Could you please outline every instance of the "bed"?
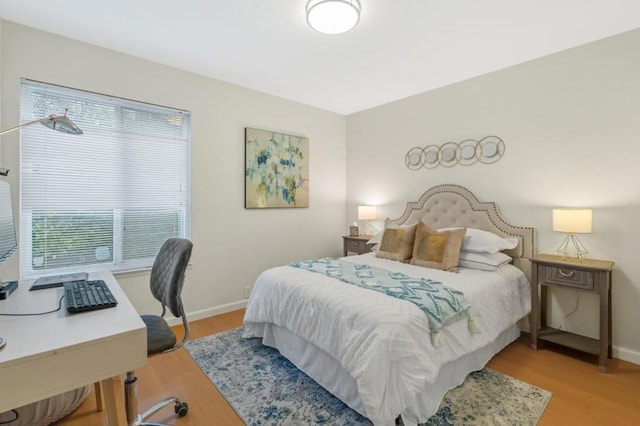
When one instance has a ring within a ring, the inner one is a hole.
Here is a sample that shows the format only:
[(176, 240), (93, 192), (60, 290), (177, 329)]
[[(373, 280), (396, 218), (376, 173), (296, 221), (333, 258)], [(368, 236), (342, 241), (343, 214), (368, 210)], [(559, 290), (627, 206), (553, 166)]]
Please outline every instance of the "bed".
[(434, 339), (434, 331), (421, 309), (413, 303), (343, 282), (320, 273), (289, 265), (272, 268), (259, 275), (248, 302), (244, 320), (245, 338), (262, 338), (263, 344), (274, 347), (310, 377), (376, 425), (393, 425), (400, 415), (406, 426), (424, 422), (436, 412), (445, 393), (463, 382), (468, 373), (483, 368), (492, 357), (520, 335), (518, 321), (526, 317), (530, 310), (530, 258), (534, 253), (534, 228), (511, 225), (501, 215), (495, 203), (479, 201), (473, 193), (461, 186), (448, 184), (431, 187), (415, 202), (409, 202), (401, 217), (386, 221), (385, 227), (414, 225), (422, 221), (437, 229), (463, 227), (483, 230), (512, 241), (515, 247), (501, 251), (513, 259), (510, 263), (489, 271), (460, 267), (454, 273), (378, 257), (373, 253), (342, 258), (341, 265), (353, 265), (357, 268), (377, 268), (417, 279), (441, 282), (454, 291), (461, 292), (470, 305), (468, 321), (456, 321), (438, 331), (438, 345)]

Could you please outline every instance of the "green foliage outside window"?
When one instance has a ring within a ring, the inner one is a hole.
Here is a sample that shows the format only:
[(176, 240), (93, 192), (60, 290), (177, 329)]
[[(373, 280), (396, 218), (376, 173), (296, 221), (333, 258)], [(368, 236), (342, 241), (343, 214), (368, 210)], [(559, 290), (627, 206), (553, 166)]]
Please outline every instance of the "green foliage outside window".
[(45, 212), (32, 214), (32, 261), (34, 270), (40, 270), (71, 266), (113, 262), (113, 231), (114, 217), (113, 212)]

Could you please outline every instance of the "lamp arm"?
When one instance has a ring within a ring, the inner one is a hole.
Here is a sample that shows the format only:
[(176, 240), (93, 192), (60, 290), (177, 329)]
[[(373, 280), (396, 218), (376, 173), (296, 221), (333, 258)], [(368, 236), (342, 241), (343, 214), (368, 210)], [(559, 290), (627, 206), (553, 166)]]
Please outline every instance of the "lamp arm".
[(55, 113), (54, 115), (49, 116), (29, 122), (23, 124), (0, 132), (0, 136), (20, 129), (20, 128), (29, 126), (40, 122), (44, 119), (51, 118), (55, 117)]

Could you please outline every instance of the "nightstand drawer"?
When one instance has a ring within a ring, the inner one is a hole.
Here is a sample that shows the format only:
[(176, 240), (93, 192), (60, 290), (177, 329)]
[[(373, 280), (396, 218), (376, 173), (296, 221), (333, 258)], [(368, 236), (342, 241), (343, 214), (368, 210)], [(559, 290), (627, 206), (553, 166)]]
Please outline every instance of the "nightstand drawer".
[(594, 290), (594, 272), (590, 271), (568, 268), (549, 266), (543, 266), (544, 271), (542, 275), (545, 282), (558, 285), (577, 288), (580, 289), (592, 291)]
[(345, 245), (346, 251), (353, 252), (362, 253), (366, 253), (368, 250), (366, 246), (366, 240), (347, 239), (345, 243)]

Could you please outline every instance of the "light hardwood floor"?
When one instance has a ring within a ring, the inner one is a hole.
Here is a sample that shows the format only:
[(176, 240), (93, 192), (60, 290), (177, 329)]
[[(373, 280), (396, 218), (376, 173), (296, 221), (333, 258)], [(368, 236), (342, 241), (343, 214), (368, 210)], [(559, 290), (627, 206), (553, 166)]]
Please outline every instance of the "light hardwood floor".
[[(640, 366), (615, 359), (610, 360), (610, 373), (599, 373), (596, 357), (567, 351), (559, 347), (547, 347), (534, 352), (529, 347), (525, 336), (513, 343), (491, 360), (489, 367), (550, 391), (554, 394), (538, 425), (640, 425)], [(188, 402), (190, 409), (187, 417), (176, 419), (172, 406), (161, 410), (150, 420), (172, 424), (204, 426), (215, 425), (234, 426), (244, 424), (183, 348), (182, 349), (173, 353), (151, 358), (147, 366), (136, 371), (138, 382), (139, 403), (141, 410), (168, 396), (175, 395)], [(241, 325), (245, 311), (241, 310), (197, 321), (192, 322), (192, 339), (231, 329)], [(105, 424), (102, 414), (96, 412), (95, 399), (92, 393), (76, 412), (57, 424), (72, 426)]]

